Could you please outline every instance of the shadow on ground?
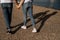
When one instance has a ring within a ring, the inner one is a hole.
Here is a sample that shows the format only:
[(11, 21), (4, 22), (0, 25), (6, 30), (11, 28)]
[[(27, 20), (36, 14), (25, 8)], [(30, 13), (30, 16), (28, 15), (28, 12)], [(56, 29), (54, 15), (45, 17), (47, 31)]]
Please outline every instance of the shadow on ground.
[[(52, 16), (56, 14), (58, 12), (54, 12), (47, 15), (48, 14), (46, 13), (50, 11), (45, 11), (46, 12), (37, 13), (35, 18), (38, 17), (38, 22), (37, 20), (36, 24), (40, 22), (41, 22), (39, 29), (38, 27), (38, 31), (39, 33), (42, 27), (43, 27), (45, 22)], [(39, 18), (39, 16), (40, 16), (40, 17)]]
[[(44, 26), (44, 23), (52, 16), (55, 15), (57, 13), (57, 11), (55, 11), (54, 12), (47, 15), (47, 12), (49, 12), (49, 10), (46, 11), (44, 12), (41, 12), (34, 14), (34, 19), (39, 19), (37, 20), (36, 25), (38, 23), (41, 22), (41, 23), (38, 29), (37, 29), (38, 32), (40, 32), (41, 29), (42, 29), (43, 26)], [(22, 26), (23, 25), (23, 22), (17, 25), (13, 26), (13, 29), (15, 27), (16, 29), (11, 32), (14, 34), (20, 29), (20, 26)], [(30, 21), (30, 18), (29, 19), (27, 19), (27, 23), (28, 23), (28, 21)], [(32, 25), (28, 25), (27, 27), (29, 28), (30, 26), (32, 26)], [(17, 27), (17, 28), (16, 28)]]

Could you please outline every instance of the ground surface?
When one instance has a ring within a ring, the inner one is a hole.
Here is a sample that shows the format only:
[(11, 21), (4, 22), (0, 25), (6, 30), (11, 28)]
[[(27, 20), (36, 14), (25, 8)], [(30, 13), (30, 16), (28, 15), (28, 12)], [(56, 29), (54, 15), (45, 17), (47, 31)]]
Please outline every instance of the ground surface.
[(22, 26), (23, 22), (23, 14), (20, 8), (20, 10), (19, 10), (16, 8), (15, 7), (14, 5), (12, 17), (12, 21), (11, 26), (15, 28), (12, 28), (12, 31), (14, 31), (14, 34), (7, 34), (6, 31), (6, 27), (5, 23), (4, 18), (1, 7), (0, 8), (0, 40), (60, 40), (60, 11), (59, 10), (55, 10), (50, 8), (48, 8), (37, 6), (33, 6), (33, 14), (35, 19), (36, 25), (36, 27), (38, 31), (37, 33), (32, 33), (31, 30), (32, 32), (32, 27), (31, 22), (28, 16), (27, 21), (27, 27), (29, 27), (25, 30), (21, 29), (20, 27)]

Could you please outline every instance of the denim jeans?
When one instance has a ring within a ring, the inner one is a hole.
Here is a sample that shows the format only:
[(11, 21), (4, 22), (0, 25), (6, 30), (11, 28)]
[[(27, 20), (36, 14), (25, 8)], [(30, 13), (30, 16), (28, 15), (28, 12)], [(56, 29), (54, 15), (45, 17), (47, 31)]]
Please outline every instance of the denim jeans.
[(25, 3), (22, 5), (22, 9), (24, 14), (24, 25), (26, 25), (27, 21), (26, 23), (27, 19), (27, 11), (29, 15), (32, 22), (33, 26), (35, 26), (35, 21), (33, 17), (33, 11), (32, 2), (27, 2), (29, 3)]
[(5, 19), (5, 23), (6, 21), (7, 28), (10, 28), (11, 20), (12, 13), (13, 3), (2, 3), (1, 5), (3, 12)]

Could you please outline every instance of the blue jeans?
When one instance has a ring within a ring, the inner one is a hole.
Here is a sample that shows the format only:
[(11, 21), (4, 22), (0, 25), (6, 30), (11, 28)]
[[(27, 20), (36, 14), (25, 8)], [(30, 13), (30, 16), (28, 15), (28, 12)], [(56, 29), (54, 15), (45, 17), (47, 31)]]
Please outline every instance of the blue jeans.
[(5, 21), (8, 29), (9, 28), (10, 30), (11, 19), (12, 13), (13, 3), (2, 3), (1, 5), (3, 12), (5, 19)]
[(25, 3), (22, 5), (22, 9), (24, 14), (24, 25), (26, 25), (27, 21), (26, 23), (27, 19), (27, 11), (29, 15), (33, 25), (34, 28), (35, 24), (35, 21), (33, 17), (33, 11), (32, 2), (27, 2), (29, 3)]

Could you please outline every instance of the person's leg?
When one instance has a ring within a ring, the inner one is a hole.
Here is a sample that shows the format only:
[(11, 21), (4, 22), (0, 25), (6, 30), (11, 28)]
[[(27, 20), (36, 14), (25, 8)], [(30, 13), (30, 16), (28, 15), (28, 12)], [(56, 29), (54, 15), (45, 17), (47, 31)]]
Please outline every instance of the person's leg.
[(11, 23), (12, 13), (13, 4), (11, 3), (10, 2), (7, 8), (8, 15), (8, 19), (10, 30), (8, 27), (8, 32), (11, 33), (12, 33), (11, 29), (11, 25), (10, 27)]
[(10, 7), (6, 6), (3, 4), (2, 5), (3, 12), (5, 19), (5, 21), (7, 26), (6, 26), (8, 31), (10, 32), (11, 30), (10, 26), (11, 20), (12, 9)]
[(33, 27), (35, 27), (35, 21), (33, 17), (33, 8), (32, 7), (28, 7), (28, 13), (32, 22)]
[(27, 21), (26, 23), (27, 19), (27, 11), (26, 6), (27, 5), (23, 4), (22, 9), (24, 17), (24, 25), (20, 28), (26, 29), (26, 25)]
[(23, 7), (22, 10), (23, 10), (24, 20), (24, 25), (26, 25), (27, 16), (27, 12), (26, 8)]
[(8, 7), (8, 11), (9, 21), (9, 25), (11, 25), (12, 15), (13, 4), (11, 4), (11, 7)]
[(3, 7), (3, 12), (5, 19), (5, 21), (8, 29), (9, 28), (10, 30), (9, 19), (8, 12), (8, 8), (7, 7)]
[(33, 11), (32, 4), (29, 4), (32, 6), (28, 7), (28, 11), (30, 18), (32, 22), (33, 28), (32, 32), (37, 32), (37, 31), (35, 27), (35, 21), (33, 17)]

